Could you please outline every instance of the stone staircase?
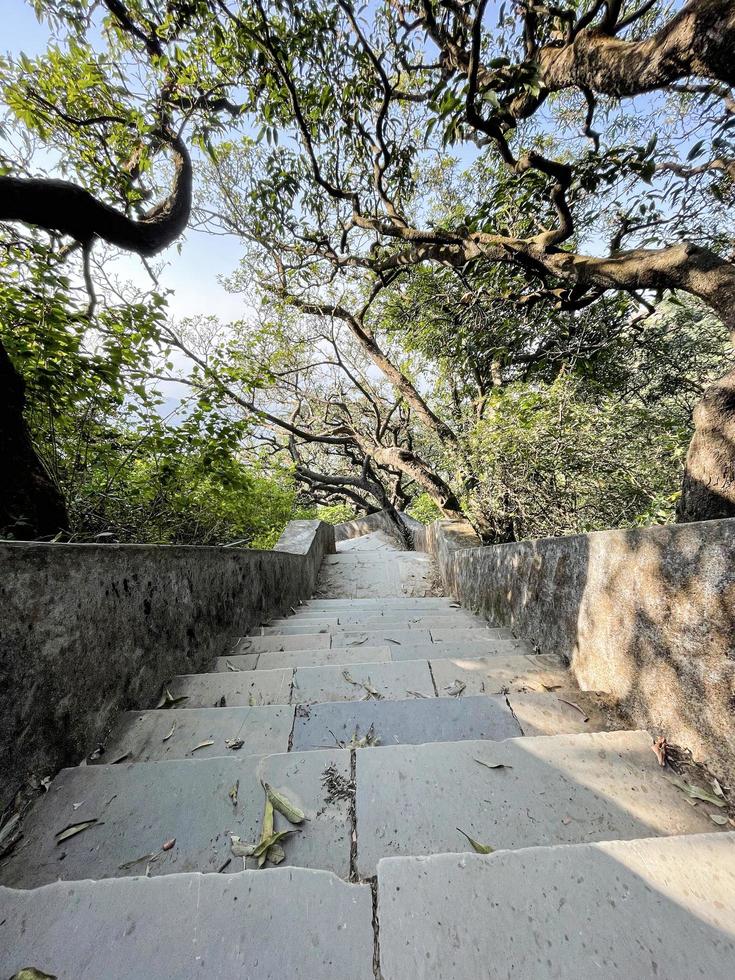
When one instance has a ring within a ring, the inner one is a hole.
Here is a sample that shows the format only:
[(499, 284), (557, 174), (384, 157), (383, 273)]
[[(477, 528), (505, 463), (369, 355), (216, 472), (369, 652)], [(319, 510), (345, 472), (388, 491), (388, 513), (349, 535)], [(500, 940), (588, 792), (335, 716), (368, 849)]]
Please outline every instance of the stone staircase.
[[(560, 661), (531, 652), (507, 630), (490, 627), (449, 598), (432, 595), (435, 572), (427, 555), (401, 551), (380, 531), (347, 542), (324, 562), (316, 596), (252, 636), (233, 639), (233, 653), (212, 663), (210, 673), (172, 677), (158, 709), (125, 713), (94, 758), (60, 773), (24, 821), (24, 836), (0, 868), (0, 977), (30, 966), (63, 980), (206, 977), (323, 980), (354, 978), (474, 980), (479, 977), (548, 978), (730, 978), (735, 972), (735, 836), (719, 825), (720, 807), (690, 799), (660, 770), (647, 732), (627, 731), (601, 695), (578, 691)], [(241, 856), (244, 843), (258, 842), (263, 831), (266, 783), (307, 817), (297, 825), (275, 812), (275, 830), (287, 830), (281, 863)]]

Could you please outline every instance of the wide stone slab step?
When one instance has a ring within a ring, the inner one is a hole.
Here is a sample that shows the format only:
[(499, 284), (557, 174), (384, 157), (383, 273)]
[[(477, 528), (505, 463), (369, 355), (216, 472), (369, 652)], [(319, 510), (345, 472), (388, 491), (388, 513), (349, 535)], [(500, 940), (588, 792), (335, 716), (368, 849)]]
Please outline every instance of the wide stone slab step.
[[(351, 826), (349, 793), (350, 753), (337, 749), (330, 751), (203, 759), (80, 767), (61, 771), (46, 794), (23, 821), (24, 838), (0, 869), (0, 884), (29, 889), (61, 878), (65, 880), (130, 876), (146, 873), (154, 876), (193, 871), (210, 872), (243, 870), (243, 859), (232, 857), (230, 834), (250, 843), (259, 839), (264, 803), (263, 780), (284, 793), (305, 812), (308, 820), (284, 841), (285, 865), (330, 870), (347, 879), (350, 869)], [(59, 844), (56, 836), (67, 827), (89, 820), (97, 823)], [(294, 829), (277, 813), (276, 829)], [(161, 851), (165, 842), (176, 841), (171, 850)], [(150, 864), (146, 855), (158, 855)]]
[(359, 701), (378, 696), (384, 699), (399, 700), (414, 696), (433, 697), (435, 693), (428, 661), (418, 660), (398, 663), (367, 663), (342, 666), (308, 667), (295, 670), (291, 698), (293, 704), (340, 701)]
[[(194, 708), (184, 711), (156, 710), (123, 713), (115, 728), (107, 740), (104, 753), (89, 761), (93, 764), (110, 764), (123, 757), (126, 762), (142, 762), (189, 758), (195, 755), (198, 760), (218, 756), (230, 756), (236, 751), (243, 755), (253, 755), (287, 752), (293, 723), (294, 708), (287, 705), (266, 705), (255, 707)], [(236, 750), (227, 747), (227, 739), (242, 742), (242, 746)]]
[(290, 704), (294, 670), (290, 668), (245, 670), (183, 675), (178, 675), (172, 678), (167, 688), (174, 699), (185, 698), (174, 707), (177, 713), (180, 709)]
[(476, 741), (390, 746), (356, 752), (358, 870), (362, 877), (374, 875), (378, 861), (386, 857), (468, 851), (472, 847), (460, 831), (496, 849), (708, 832), (714, 828), (703, 806), (692, 808), (678, 789), (662, 776), (647, 732), (618, 732), (513, 739), (503, 742)]
[(303, 635), (246, 636), (237, 639), (231, 651), (232, 655), (253, 654), (284, 651), (328, 649), (331, 645), (332, 636), (328, 633), (315, 633), (317, 634)]
[(292, 868), (243, 872), (224, 875), (177, 874), (164, 877), (58, 883), (32, 891), (0, 890), (0, 976), (9, 977), (30, 964), (63, 980), (189, 980), (198, 977), (238, 980), (257, 977), (263, 980), (373, 980), (372, 896), (368, 885), (349, 885), (327, 872)]
[[(186, 697), (175, 709), (183, 709), (360, 700), (372, 696), (364, 685), (373, 686), (380, 696), (389, 699), (404, 699), (416, 695), (450, 697), (464, 684), (462, 695), (495, 694), (507, 691), (544, 691), (546, 687), (560, 690), (569, 684), (569, 675), (559, 660), (552, 656), (497, 655), (483, 659), (421, 659), (390, 662), (363, 662), (356, 664), (274, 669), (261, 669), (267, 661), (259, 660), (257, 670), (229, 670), (193, 675), (179, 675), (171, 679), (168, 689), (173, 697)], [(237, 658), (227, 658), (234, 665)]]
[(382, 980), (451, 978), (455, 980), (472, 980), (486, 976), (539, 980), (598, 977), (607, 980), (660, 977), (669, 980), (692, 980), (695, 976), (723, 980), (732, 977), (735, 960), (735, 833), (721, 833), (504, 851), (489, 855), (470, 854), (384, 860), (378, 864), (378, 915)]
[(521, 729), (503, 697), (476, 697), (463, 699), (414, 697), (406, 700), (379, 700), (321, 703), (297, 707), (293, 732), (293, 750), (311, 750), (340, 745), (359, 745), (363, 739), (370, 746), (455, 741), (466, 739), (505, 739), (521, 735)]
[(512, 633), (506, 628), (492, 628), (485, 622), (466, 614), (462, 615), (424, 616), (413, 614), (402, 617), (397, 616), (385, 617), (366, 617), (352, 616), (344, 618), (316, 619), (304, 619), (297, 617), (274, 621), (254, 631), (253, 635), (284, 635), (328, 632), (337, 633), (346, 631), (392, 629), (480, 629), (488, 631), (493, 637), (512, 637)]
[[(256, 670), (271, 669), (278, 667), (291, 667), (296, 668), (318, 666), (338, 665), (347, 666), (351, 664), (367, 662), (389, 662), (393, 659), (391, 649), (387, 645), (373, 646), (358, 646), (348, 647), (336, 645), (325, 650), (296, 650), (281, 652), (265, 652), (260, 655)], [(237, 658), (230, 658), (231, 662)]]
[(331, 615), (334, 610), (357, 611), (373, 610), (379, 615), (390, 610), (429, 610), (456, 608), (462, 608), (457, 602), (449, 597), (412, 597), (397, 596), (393, 597), (365, 598), (354, 599), (350, 598), (311, 599), (294, 608), (299, 612), (329, 611)]
[(435, 646), (429, 656), (438, 696), (451, 696), (459, 685), (464, 685), (463, 696), (482, 694), (495, 694), (507, 690), (524, 691), (528, 690), (542, 692), (548, 690), (562, 689), (569, 686), (570, 681), (567, 669), (560, 659), (550, 655), (514, 654), (507, 655), (502, 653), (484, 657), (477, 655), (452, 657), (436, 656), (433, 652)]

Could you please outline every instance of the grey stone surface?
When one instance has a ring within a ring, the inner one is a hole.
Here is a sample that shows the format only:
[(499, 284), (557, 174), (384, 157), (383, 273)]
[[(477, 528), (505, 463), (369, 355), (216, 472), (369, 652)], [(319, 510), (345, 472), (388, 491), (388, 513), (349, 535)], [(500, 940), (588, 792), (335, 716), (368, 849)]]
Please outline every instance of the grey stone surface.
[(398, 744), (457, 741), (467, 739), (504, 739), (521, 735), (521, 731), (503, 698), (475, 697), (462, 699), (430, 697), (401, 700), (377, 700), (315, 704), (296, 711), (293, 733), (293, 750), (308, 750), (329, 747), (338, 742), (348, 744), (355, 738), (359, 740), (372, 730), (379, 746)]
[(282, 614), (312, 592), (323, 554), (334, 540), (331, 526), (313, 521), (296, 554), (210, 547), (0, 542), (0, 601), (3, 609), (0, 641), (0, 809), (31, 774), (37, 778), (80, 760), (96, 746), (121, 710), (151, 707), (164, 681), (173, 673), (193, 672), (229, 649), (231, 633), (244, 633), (269, 616)]
[[(338, 750), (271, 755), (79, 767), (62, 771), (24, 821), (24, 847), (17, 847), (0, 869), (0, 884), (28, 889), (61, 878), (65, 880), (130, 876), (144, 874), (146, 862), (127, 868), (123, 866), (146, 854), (160, 852), (164, 842), (175, 838), (176, 844), (149, 866), (153, 876), (192, 871), (218, 871), (230, 857), (229, 871), (242, 870), (242, 860), (231, 856), (230, 835), (235, 834), (247, 843), (259, 839), (264, 800), (261, 780), (286, 793), (309, 817), (300, 831), (285, 839), (285, 865), (328, 869), (346, 878), (349, 872), (351, 831), (348, 800), (327, 800), (322, 780), (325, 767), (333, 764), (344, 779), (350, 778), (349, 752)], [(54, 836), (68, 825), (94, 818), (100, 822), (59, 845)], [(238, 783), (238, 804), (234, 807), (229, 794)], [(277, 814), (278, 830), (291, 826)]]
[(583, 978), (689, 980), (696, 977), (730, 980), (735, 962), (735, 833), (542, 848), (488, 855), (443, 855), (427, 858), (386, 860), (378, 865), (378, 900), (381, 975), (384, 980), (450, 980), (476, 980), (482, 976), (523, 980), (575, 980)]
[(215, 672), (203, 674), (180, 675), (171, 679), (168, 688), (174, 697), (184, 696), (188, 699), (174, 710), (219, 706), (223, 697), (226, 703), (221, 707), (252, 706), (289, 703), (293, 673), (291, 669), (284, 668), (268, 670)]
[(194, 747), (211, 740), (214, 744), (196, 750), (196, 759), (234, 755), (225, 743), (225, 739), (241, 739), (245, 744), (237, 751), (242, 755), (251, 755), (287, 752), (293, 721), (293, 708), (287, 705), (265, 705), (257, 707), (193, 708), (184, 711), (156, 710), (123, 713), (105, 744), (105, 752), (93, 761), (99, 764), (108, 764), (125, 755), (128, 762), (157, 761), (191, 757)]
[[(297, 669), (294, 673), (292, 703), (305, 703), (339, 701), (358, 701), (366, 696), (366, 691), (360, 684), (369, 683), (385, 699), (403, 699), (411, 695), (411, 691), (433, 698), (434, 692), (428, 661), (408, 661), (400, 663), (375, 663), (351, 665), (347, 667), (333, 666)], [(352, 681), (357, 683), (350, 683), (344, 676), (345, 670)]]
[(409, 629), (397, 627), (386, 626), (381, 629), (365, 630), (357, 630), (353, 628), (343, 631), (340, 635), (340, 644), (347, 646), (358, 644), (363, 645), (379, 645), (388, 643), (391, 647), (406, 646), (414, 646), (420, 644), (426, 645), (432, 642), (430, 633), (428, 629)]
[[(584, 706), (588, 696), (574, 690), (562, 689), (563, 690), (542, 693), (530, 692), (523, 693), (509, 692), (507, 698), (525, 736), (533, 736), (582, 733), (598, 730), (610, 729), (610, 725), (600, 721), (594, 714), (590, 715)], [(615, 727), (619, 729), (628, 728), (627, 724), (621, 722)]]
[[(374, 874), (377, 861), (384, 857), (471, 850), (470, 845), (457, 828), (495, 849), (710, 832), (714, 827), (703, 808), (692, 808), (681, 793), (660, 772), (647, 732), (619, 732), (513, 739), (503, 742), (463, 742), (393, 746), (356, 753), (358, 868), (362, 877)], [(474, 761), (478, 759), (507, 766), (493, 771)]]
[[(335, 647), (324, 650), (307, 650), (263, 653), (259, 655), (258, 670), (287, 667), (292, 668), (298, 667), (369, 662), (386, 662), (391, 660), (390, 650), (386, 647), (371, 647), (362, 646), (353, 648)], [(250, 668), (245, 663), (241, 668), (240, 663), (241, 658), (236, 656), (217, 659), (212, 669), (216, 671), (229, 671), (235, 668), (246, 670)]]
[(405, 551), (406, 543), (402, 530), (388, 514), (384, 509), (378, 512), (335, 525), (334, 532), (337, 545), (366, 539), (374, 541), (376, 532), (386, 535), (394, 547)]
[(544, 684), (552, 687), (569, 683), (567, 670), (558, 658), (541, 655), (497, 655), (485, 658), (461, 657), (439, 659), (431, 655), (431, 666), (439, 697), (445, 696), (457, 680), (465, 685), (464, 695), (495, 694), (505, 690), (533, 690), (542, 691)]
[(357, 615), (341, 616), (337, 618), (319, 620), (297, 615), (273, 621), (269, 626), (263, 628), (264, 634), (307, 632), (317, 633), (322, 631), (339, 632), (360, 629), (380, 629), (388, 627), (410, 629), (460, 629), (480, 628), (494, 637), (513, 637), (508, 628), (490, 628), (487, 622), (461, 610), (447, 610), (442, 615), (406, 612), (402, 615), (395, 613), (389, 615), (379, 616), (370, 615), (361, 617)]
[(444, 610), (459, 607), (455, 599), (443, 596), (419, 597), (387, 596), (378, 598), (345, 598), (315, 599), (307, 600), (296, 608), (301, 612), (320, 612), (327, 611), (331, 613), (335, 610), (354, 611), (359, 612), (374, 610), (378, 615), (380, 611), (399, 610)]
[(421, 555), (413, 552), (379, 553), (372, 554), (364, 552), (340, 554), (326, 558), (323, 562), (315, 593), (317, 597), (369, 598), (403, 596), (418, 597), (431, 594), (433, 573), (433, 564), (428, 555)]
[[(239, 670), (251, 670), (256, 668), (260, 654), (255, 653), (249, 654), (230, 654), (226, 656), (215, 658), (214, 664), (208, 668), (211, 670), (219, 670), (217, 669), (229, 670), (237, 668)], [(231, 666), (227, 667), (228, 661)], [(221, 663), (221, 667), (216, 665)]]
[(280, 667), (291, 667), (295, 668), (313, 666), (340, 665), (369, 662), (387, 662), (391, 660), (391, 650), (386, 646), (365, 646), (349, 647), (338, 646), (320, 650), (307, 650), (271, 653), (263, 653), (259, 660), (257, 669)]
[(378, 552), (403, 550), (392, 536), (382, 531), (374, 531), (358, 538), (341, 540), (337, 543), (336, 550), (339, 553), (350, 552), (378, 551)]
[(509, 626), (536, 648), (568, 659), (582, 689), (610, 691), (633, 722), (686, 747), (731, 785), (735, 780), (735, 729), (732, 724), (732, 698), (735, 686), (735, 519), (655, 527), (617, 530), (480, 548), (468, 541), (463, 550), (446, 551), (453, 526), (438, 522), (427, 529), (427, 545), (440, 565), (447, 590), (497, 624)]
[(327, 649), (331, 644), (331, 636), (326, 632), (306, 635), (281, 636), (279, 635), (273, 636), (251, 635), (240, 638), (230, 652), (236, 655), (250, 653), (262, 653), (297, 650), (320, 650)]
[(371, 893), (368, 885), (350, 885), (325, 872), (294, 869), (219, 875), (178, 875), (149, 879), (143, 877), (110, 881), (59, 883), (31, 892), (0, 889), (0, 975), (7, 978), (31, 963), (63, 980), (188, 980), (194, 977), (275, 980), (374, 980)]
[(391, 652), (393, 660), (424, 658), (461, 659), (465, 661), (478, 658), (506, 657), (516, 655), (530, 655), (531, 651), (523, 641), (504, 638), (494, 639), (490, 638), (473, 641), (457, 641), (445, 640), (438, 643), (431, 642), (391, 644)]

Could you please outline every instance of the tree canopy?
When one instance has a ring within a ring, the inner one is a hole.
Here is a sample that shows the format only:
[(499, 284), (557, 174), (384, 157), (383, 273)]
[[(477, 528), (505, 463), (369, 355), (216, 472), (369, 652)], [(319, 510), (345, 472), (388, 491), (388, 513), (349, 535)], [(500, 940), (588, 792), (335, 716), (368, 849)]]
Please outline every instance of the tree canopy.
[[(150, 379), (178, 377), (200, 406), (186, 424), (193, 429), (214, 413), (239, 462), (288, 474), (310, 502), (346, 501), (357, 508), (416, 506), (417, 512), (469, 517), (488, 540), (672, 518), (695, 519), (735, 514), (732, 422), (734, 381), (726, 337), (735, 327), (735, 266), (733, 259), (735, 8), (728, 0), (490, 4), (487, 0), (394, 0), (358, 5), (345, 0), (101, 0), (35, 1), (53, 36), (45, 55), (7, 57), (0, 67), (7, 116), (0, 160), (0, 217), (9, 257), (45, 249), (47, 274), (70, 280), (53, 289), (58, 317), (56, 352), (94, 330), (95, 354), (77, 373), (79, 390), (108, 362)], [(211, 324), (207, 344), (187, 325), (165, 323), (156, 287), (141, 303), (96, 302), (100, 242), (149, 258), (179, 239), (189, 227), (231, 236), (243, 254), (230, 286), (244, 295), (240, 324)], [(21, 372), (33, 342), (22, 323), (38, 321), (30, 293), (3, 306), (3, 343)], [(70, 311), (60, 295), (82, 284), (91, 301)], [(186, 369), (162, 367), (172, 346)]]

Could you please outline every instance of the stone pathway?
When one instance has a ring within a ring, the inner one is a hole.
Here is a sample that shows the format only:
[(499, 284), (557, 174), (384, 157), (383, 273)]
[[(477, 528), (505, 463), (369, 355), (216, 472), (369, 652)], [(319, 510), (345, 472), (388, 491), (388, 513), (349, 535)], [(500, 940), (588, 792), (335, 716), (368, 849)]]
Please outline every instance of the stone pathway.
[[(481, 977), (730, 978), (735, 957), (735, 834), (720, 832), (717, 808), (701, 800), (696, 807), (660, 771), (647, 732), (626, 731), (599, 694), (578, 691), (560, 661), (534, 653), (505, 629), (493, 628), (448, 598), (430, 595), (435, 572), (427, 555), (398, 551), (387, 535), (377, 532), (348, 542), (325, 560), (315, 598), (249, 637), (233, 639), (233, 653), (214, 662), (209, 673), (170, 678), (170, 708), (124, 713), (99, 756), (60, 774), (25, 820), (23, 839), (0, 868), (0, 978), (29, 965), (65, 980), (122, 980), (205, 976), (323, 980), (354, 978), (471, 980)], [(238, 842), (258, 842), (263, 828), (266, 783), (307, 818), (295, 825), (276, 811), (275, 830), (287, 830), (280, 864), (238, 856)]]

